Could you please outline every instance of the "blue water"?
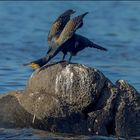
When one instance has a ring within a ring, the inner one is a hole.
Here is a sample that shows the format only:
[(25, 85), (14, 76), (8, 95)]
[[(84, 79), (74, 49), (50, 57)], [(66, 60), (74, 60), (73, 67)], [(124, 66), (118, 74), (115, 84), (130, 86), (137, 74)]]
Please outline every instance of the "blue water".
[[(84, 18), (84, 26), (76, 32), (87, 37), (93, 41), (108, 49), (108, 52), (104, 52), (94, 49), (90, 49), (88, 48), (79, 53), (76, 57), (73, 57), (72, 61), (85, 64), (91, 67), (94, 67), (102, 71), (109, 79), (115, 83), (116, 80), (121, 79), (127, 80), (132, 85), (140, 92), (140, 23), (140, 2), (110, 1), (95, 2), (89, 1), (90, 2), (82, 1), (73, 2), (57, 1), (43, 1), (37, 2), (33, 1), (19, 2), (7, 2), (1, 1), (0, 4), (0, 93), (5, 93), (11, 90), (18, 89), (23, 89), (29, 77), (33, 70), (27, 68), (22, 66), (22, 64), (26, 63), (39, 58), (46, 54), (47, 48), (47, 34), (52, 23), (58, 15), (67, 9), (71, 8), (77, 11), (76, 15), (80, 14), (87, 11), (90, 13)], [(60, 58), (59, 54), (54, 61), (58, 61)]]
[[(16, 139), (21, 140), (25, 139), (24, 140), (28, 139), (26, 140), (118, 140), (117, 138), (113, 137), (109, 136), (111, 137), (99, 136), (87, 136), (81, 135), (77, 136), (79, 135), (66, 134), (54, 133), (56, 134), (52, 133), (49, 133), (44, 131), (32, 129), (31, 128), (25, 129), (5, 129), (1, 128), (0, 131), (0, 139), (4, 140), (5, 139), (10, 139), (14, 140)], [(120, 139), (119, 140), (122, 140), (123, 140), (125, 139)]]

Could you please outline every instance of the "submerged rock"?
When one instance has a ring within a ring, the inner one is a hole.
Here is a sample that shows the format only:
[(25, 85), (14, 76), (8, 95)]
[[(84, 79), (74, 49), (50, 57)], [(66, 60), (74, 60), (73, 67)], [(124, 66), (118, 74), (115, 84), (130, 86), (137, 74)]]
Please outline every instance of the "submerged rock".
[(47, 130), (52, 132), (56, 132), (71, 133), (80, 134), (113, 135), (127, 137), (136, 136), (140, 136), (140, 96), (138, 92), (129, 84), (122, 80), (117, 81), (115, 85), (98, 70), (93, 68), (86, 67), (85, 65), (79, 64), (67, 64), (66, 62), (62, 62), (54, 65), (50, 65), (46, 68), (42, 70), (37, 70), (32, 74), (24, 91), (16, 91), (8, 94), (4, 96), (0, 97), (0, 105), (4, 108), (0, 108), (0, 126), (4, 126), (13, 127), (31, 127), (39, 129)]

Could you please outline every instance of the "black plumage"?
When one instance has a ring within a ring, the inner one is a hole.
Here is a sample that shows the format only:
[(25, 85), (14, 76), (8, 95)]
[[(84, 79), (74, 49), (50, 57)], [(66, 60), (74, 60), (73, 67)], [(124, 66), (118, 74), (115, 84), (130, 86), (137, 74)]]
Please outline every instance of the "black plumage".
[[(84, 16), (88, 14), (88, 12), (87, 12), (83, 14), (73, 18), (74, 19), (69, 20), (65, 26), (59, 37), (51, 42), (51, 46), (52, 45), (51, 49), (47, 55), (46, 58), (46, 63), (47, 63), (56, 55), (61, 51), (64, 55), (63, 54), (63, 59), (67, 53), (66, 54), (66, 50), (67, 50), (68, 53), (71, 49), (67, 46), (71, 46), (68, 44), (75, 44), (70, 41), (73, 39), (71, 39), (75, 33), (78, 28), (82, 27), (83, 23), (83, 20)], [(64, 48), (68, 48), (66, 49)]]
[(107, 49), (103, 47), (101, 47), (101, 46), (94, 43), (87, 38), (81, 35), (75, 34), (74, 34), (70, 40), (66, 42), (67, 43), (62, 46), (64, 48), (61, 48), (64, 55), (63, 56), (62, 60), (64, 60), (66, 54), (69, 52), (70, 54), (69, 63), (71, 60), (72, 56), (78, 55), (77, 54), (77, 53), (88, 47), (93, 48), (95, 48), (103, 51), (107, 51)]
[(78, 52), (83, 50), (84, 49), (88, 47), (93, 48), (95, 48), (103, 51), (107, 51), (107, 49), (103, 47), (101, 47), (101, 46), (94, 43), (87, 38), (83, 36), (76, 34), (74, 34), (71, 39), (70, 39), (65, 43), (58, 49), (56, 49), (50, 53), (45, 57), (42, 57), (42, 58), (32, 62), (32, 64), (38, 64), (39, 67), (41, 67), (50, 61), (50, 59), (51, 59), (55, 56), (61, 51), (62, 51), (64, 55), (63, 56), (62, 60), (64, 60), (66, 54), (69, 53), (70, 53), (69, 63), (71, 60), (72, 56), (78, 55), (77, 54)]
[[(54, 57), (60, 52), (64, 53), (63, 54), (62, 60), (64, 60), (67, 53), (70, 53), (69, 63), (71, 60), (72, 56), (74, 56), (80, 51), (86, 48), (86, 47), (95, 48), (105, 51), (107, 51), (107, 49), (102, 47), (101, 46), (94, 43), (87, 38), (83, 36), (79, 35), (75, 33), (77, 29), (79, 29), (83, 24), (83, 20), (84, 16), (88, 14), (88, 12), (78, 16), (71, 19), (70, 20), (70, 16), (73, 12), (71, 11), (67, 12), (69, 13), (65, 12), (56, 20), (52, 26), (50, 31), (48, 35), (48, 43), (50, 46), (46, 56), (39, 59), (31, 62), (25, 65), (29, 66), (33, 68), (36, 68), (44, 66), (45, 68), (45, 64), (46, 64)], [(59, 28), (56, 30), (54, 25), (55, 25), (55, 23), (59, 22), (61, 18), (66, 17), (64, 16), (68, 17), (64, 20), (65, 22), (65, 27), (63, 23), (63, 27), (61, 25), (61, 31), (60, 29), (59, 31), (60, 27), (60, 26), (59, 26), (55, 26)], [(63, 28), (63, 31), (62, 29)]]

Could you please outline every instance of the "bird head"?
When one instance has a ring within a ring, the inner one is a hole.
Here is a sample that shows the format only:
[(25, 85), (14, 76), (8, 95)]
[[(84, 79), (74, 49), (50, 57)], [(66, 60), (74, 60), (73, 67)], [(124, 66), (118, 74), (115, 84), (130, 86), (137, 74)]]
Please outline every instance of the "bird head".
[[(40, 68), (40, 65), (36, 63), (31, 63), (27, 64), (26, 66), (30, 67), (34, 69)], [(24, 65), (24, 66), (25, 66), (25, 65)]]
[(35, 69), (39, 68), (46, 64), (45, 60), (44, 62), (44, 57), (39, 59), (26, 64), (23, 64), (23, 66), (27, 66), (32, 68)]

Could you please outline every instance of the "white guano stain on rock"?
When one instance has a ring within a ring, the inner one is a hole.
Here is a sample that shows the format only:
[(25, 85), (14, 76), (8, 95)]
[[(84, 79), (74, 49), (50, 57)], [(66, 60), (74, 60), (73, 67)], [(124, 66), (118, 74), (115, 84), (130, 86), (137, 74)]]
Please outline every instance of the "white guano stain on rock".
[[(83, 87), (88, 86), (90, 80), (89, 77), (87, 69), (86, 70), (84, 66), (84, 68), (82, 67), (75, 66), (73, 67), (74, 69), (78, 74), (79, 75), (81, 75), (79, 77), (81, 78), (80, 83), (81, 81), (80, 86)], [(86, 86), (85, 84), (86, 82)]]
[(30, 95), (28, 96), (32, 97), (40, 93), (38, 92), (32, 92), (28, 94)]
[(125, 83), (125, 81), (123, 80), (119, 80), (120, 83)]
[(30, 77), (30, 79), (33, 77), (34, 73), (32, 73)]
[(29, 83), (28, 83), (30, 86), (30, 82), (31, 83), (33, 78), (34, 72), (33, 72), (30, 77), (29, 79)]
[(34, 94), (35, 93), (30, 93), (29, 95), (31, 98)]
[[(64, 97), (69, 96), (69, 101), (73, 100), (72, 99), (72, 91), (73, 79), (73, 75), (74, 75), (70, 68), (69, 64), (68, 66), (65, 66), (67, 67), (63, 69), (60, 74), (56, 75), (55, 88), (55, 94), (58, 94), (60, 89), (61, 90), (63, 91), (61, 91), (62, 95), (60, 96)], [(68, 93), (70, 94), (67, 94)]]
[(55, 93), (57, 94), (59, 90), (58, 84), (59, 82), (60, 76), (58, 75), (56, 75), (55, 86)]
[(89, 69), (87, 66), (82, 64), (82, 68), (83, 66), (84, 68)]

